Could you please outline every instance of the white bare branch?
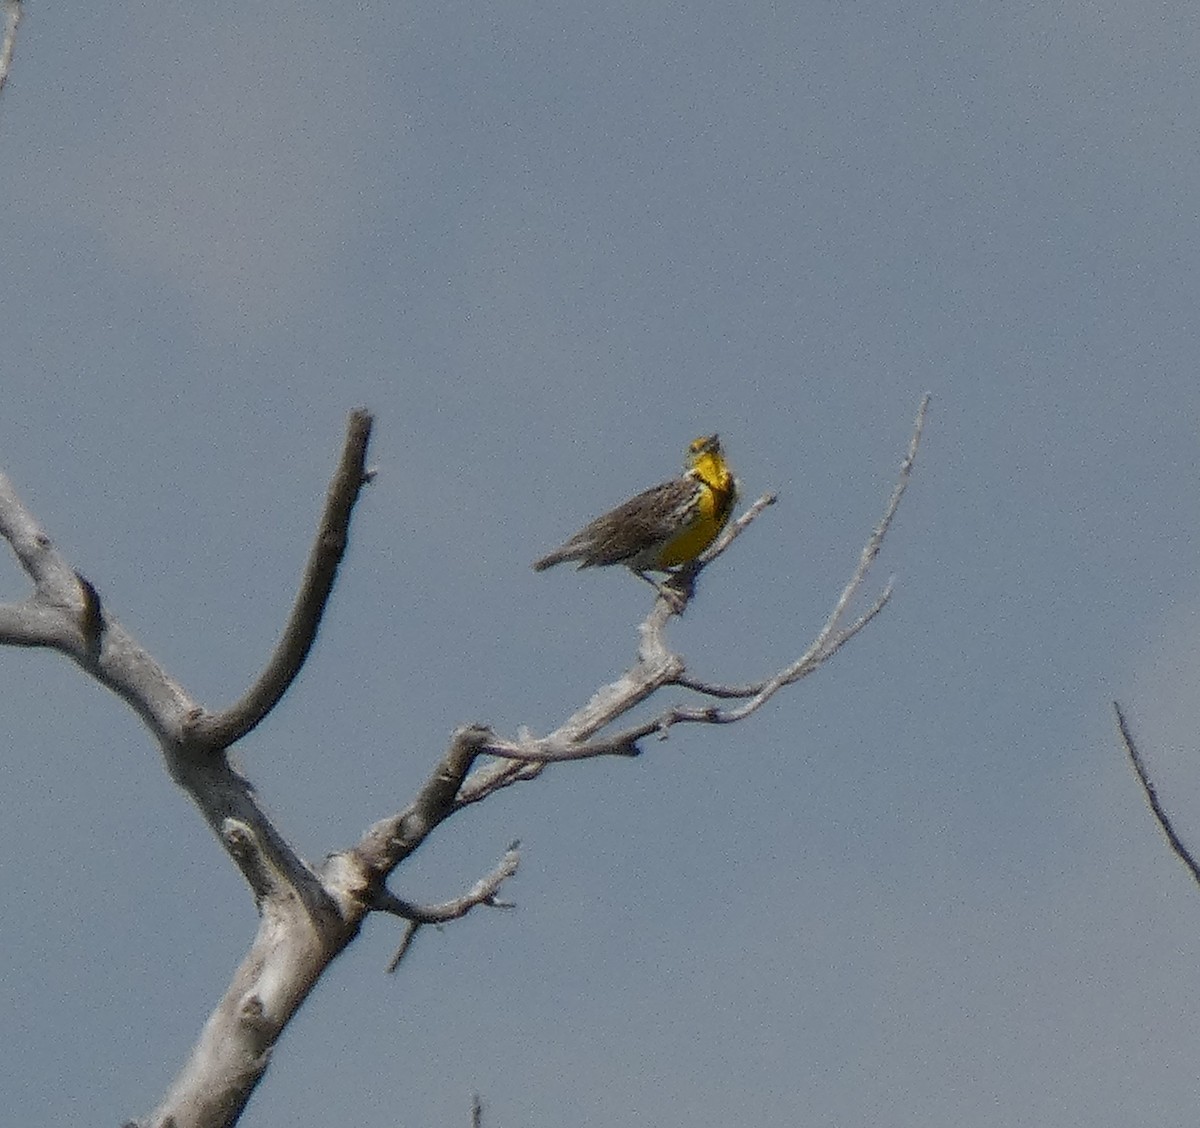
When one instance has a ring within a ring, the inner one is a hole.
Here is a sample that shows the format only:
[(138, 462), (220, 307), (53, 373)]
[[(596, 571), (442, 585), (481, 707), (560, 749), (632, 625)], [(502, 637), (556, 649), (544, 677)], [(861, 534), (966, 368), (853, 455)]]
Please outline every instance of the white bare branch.
[(399, 898), (386, 889), (377, 894), (372, 905), (372, 909), (394, 915), (419, 925), (442, 924), (458, 919), (479, 905), (504, 908), (513, 908), (512, 903), (498, 901), (498, 893), (504, 881), (515, 875), (520, 863), (519, 842), (513, 842), (496, 866), (460, 896), (449, 901), (431, 905), (422, 905)]
[(375, 910), (396, 915), (407, 921), (408, 925), (399, 947), (386, 968), (389, 973), (394, 972), (409, 949), (417, 931), (421, 926), (445, 924), (462, 917), (480, 905), (504, 909), (515, 907), (513, 903), (500, 900), (498, 894), (504, 882), (516, 874), (520, 860), (519, 843), (513, 842), (495, 868), (460, 896), (450, 901), (434, 905), (421, 905), (401, 899), (385, 888), (377, 892), (372, 906)]
[[(503, 757), (478, 769), (464, 782), (455, 804), (460, 807), (480, 801), (496, 791), (522, 780), (534, 779), (550, 761), (607, 755), (636, 755), (636, 741), (648, 733), (627, 731), (591, 744), (589, 739), (683, 673), (683, 660), (668, 651), (663, 638), (664, 625), (675, 611), (671, 599), (660, 596), (639, 630), (641, 638), (636, 664), (616, 681), (599, 689), (591, 699), (553, 732), (537, 741), (527, 737), (514, 742), (499, 741), (492, 733), (479, 750)], [(571, 755), (573, 747), (579, 754)]]
[(636, 744), (637, 737), (618, 734), (613, 737), (595, 739), (574, 743), (555, 737), (537, 739), (520, 738), (516, 741), (507, 741), (497, 738), (490, 741), (483, 750), (486, 755), (526, 763), (552, 763), (586, 759), (609, 755), (636, 756), (641, 753)]
[(3, 0), (3, 16), (4, 26), (0, 44), (0, 94), (2, 94), (8, 78), (14, 53), (17, 32), (22, 16), (21, 0)]
[[(0, 473), (0, 536), (7, 540), (34, 585), (34, 593), (23, 602), (0, 605), (0, 644), (51, 648), (59, 651), (79, 663), (87, 672), (128, 702), (149, 726), (161, 744), (176, 745), (181, 741), (185, 726), (198, 707), (178, 683), (173, 680), (100, 605), (97, 593), (61, 556), (37, 521), (20, 501), (7, 477)], [(102, 634), (102, 646), (95, 645)]]
[[(758, 710), (782, 688), (795, 683), (823, 665), (882, 611), (892, 594), (890, 581), (871, 606), (854, 621), (846, 623), (848, 610), (878, 555), (909, 482), (923, 431), (930, 396), (923, 397), (900, 474), (881, 519), (863, 548), (857, 565), (822, 629), (804, 654), (769, 678), (752, 685), (726, 686), (689, 677), (682, 659), (668, 651), (663, 633), (670, 616), (681, 613), (693, 592), (695, 577), (731, 543), (775, 498), (774, 494), (763, 495), (691, 566), (672, 576), (667, 585), (672, 594), (662, 594), (641, 626), (638, 662), (620, 679), (599, 691), (587, 705), (542, 739), (523, 733), (513, 742), (493, 736), (479, 749), (496, 760), (481, 767), (466, 779), (456, 802), (461, 806), (477, 802), (498, 790), (535, 777), (547, 764), (610, 755), (632, 756), (640, 753), (639, 741), (655, 733), (665, 737), (671, 727), (680, 723), (727, 724), (741, 720)], [(672, 706), (651, 719), (604, 735), (598, 734), (665, 686), (679, 686), (718, 699), (742, 699), (738, 707)]]
[(308, 654), (344, 550), (349, 514), (366, 476), (363, 463), (371, 416), (359, 411), (351, 416), (346, 445), (291, 621), (267, 668), (239, 703), (223, 714), (208, 714), (135, 640), (105, 607), (96, 588), (69, 565), (5, 478), (0, 474), (0, 530), (33, 583), (33, 593), (23, 602), (0, 605), (0, 644), (57, 649), (132, 706), (155, 735), (171, 777), (187, 791), (251, 887), (262, 916), (257, 937), (226, 994), (204, 1028), (191, 1057), (149, 1124), (179, 1128), (216, 1128), (233, 1124), (265, 1069), (271, 1046), (330, 960), (354, 937), (366, 912), (371, 875), (339, 854), (318, 875), (281, 836), (259, 805), (252, 787), (229, 763), (225, 745), (251, 729), (277, 703)]

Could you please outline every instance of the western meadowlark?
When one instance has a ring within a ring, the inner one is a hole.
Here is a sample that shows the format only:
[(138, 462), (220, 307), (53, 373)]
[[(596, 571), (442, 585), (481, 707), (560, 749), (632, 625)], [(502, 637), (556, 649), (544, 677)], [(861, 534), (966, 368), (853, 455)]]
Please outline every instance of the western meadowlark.
[(668, 572), (695, 559), (708, 547), (727, 523), (736, 499), (736, 483), (723, 454), (718, 435), (697, 438), (689, 445), (684, 472), (680, 477), (648, 489), (587, 524), (560, 547), (534, 563), (534, 569), (540, 571), (565, 561), (578, 561), (578, 568), (623, 564), (662, 592), (661, 587), (645, 573), (650, 570)]

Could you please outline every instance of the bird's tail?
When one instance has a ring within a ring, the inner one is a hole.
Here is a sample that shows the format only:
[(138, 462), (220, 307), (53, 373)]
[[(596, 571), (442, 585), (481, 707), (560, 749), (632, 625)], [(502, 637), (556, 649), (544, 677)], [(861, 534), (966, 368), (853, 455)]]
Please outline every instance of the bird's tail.
[(558, 549), (539, 559), (533, 563), (533, 569), (540, 572), (565, 561), (572, 558), (571, 554), (562, 549)]

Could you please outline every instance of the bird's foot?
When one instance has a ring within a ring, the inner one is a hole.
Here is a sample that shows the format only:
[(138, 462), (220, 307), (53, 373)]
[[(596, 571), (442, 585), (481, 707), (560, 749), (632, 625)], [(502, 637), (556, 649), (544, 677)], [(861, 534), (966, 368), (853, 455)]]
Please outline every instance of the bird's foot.
[(673, 614), (678, 615), (682, 614), (694, 592), (694, 574), (686, 570), (670, 573), (667, 580), (660, 582), (642, 572), (636, 573), (655, 589), (659, 597), (665, 600)]

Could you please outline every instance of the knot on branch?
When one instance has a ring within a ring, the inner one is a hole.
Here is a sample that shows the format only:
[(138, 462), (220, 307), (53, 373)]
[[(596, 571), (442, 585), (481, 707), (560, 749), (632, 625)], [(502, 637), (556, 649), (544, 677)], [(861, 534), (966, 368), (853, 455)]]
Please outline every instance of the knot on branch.
[(260, 995), (255, 992), (244, 997), (239, 1006), (238, 1013), (238, 1021), (249, 1030), (257, 1034), (261, 1034), (269, 1030), (270, 1024), (268, 1019), (265, 1005)]
[(251, 828), (242, 821), (227, 817), (222, 824), (221, 831), (222, 838), (229, 853), (239, 862), (244, 861), (257, 853), (257, 842)]
[(477, 755), (484, 751), (495, 736), (493, 729), (488, 725), (480, 723), (472, 723), (458, 726), (452, 734), (451, 753), (457, 757), (467, 755)]

